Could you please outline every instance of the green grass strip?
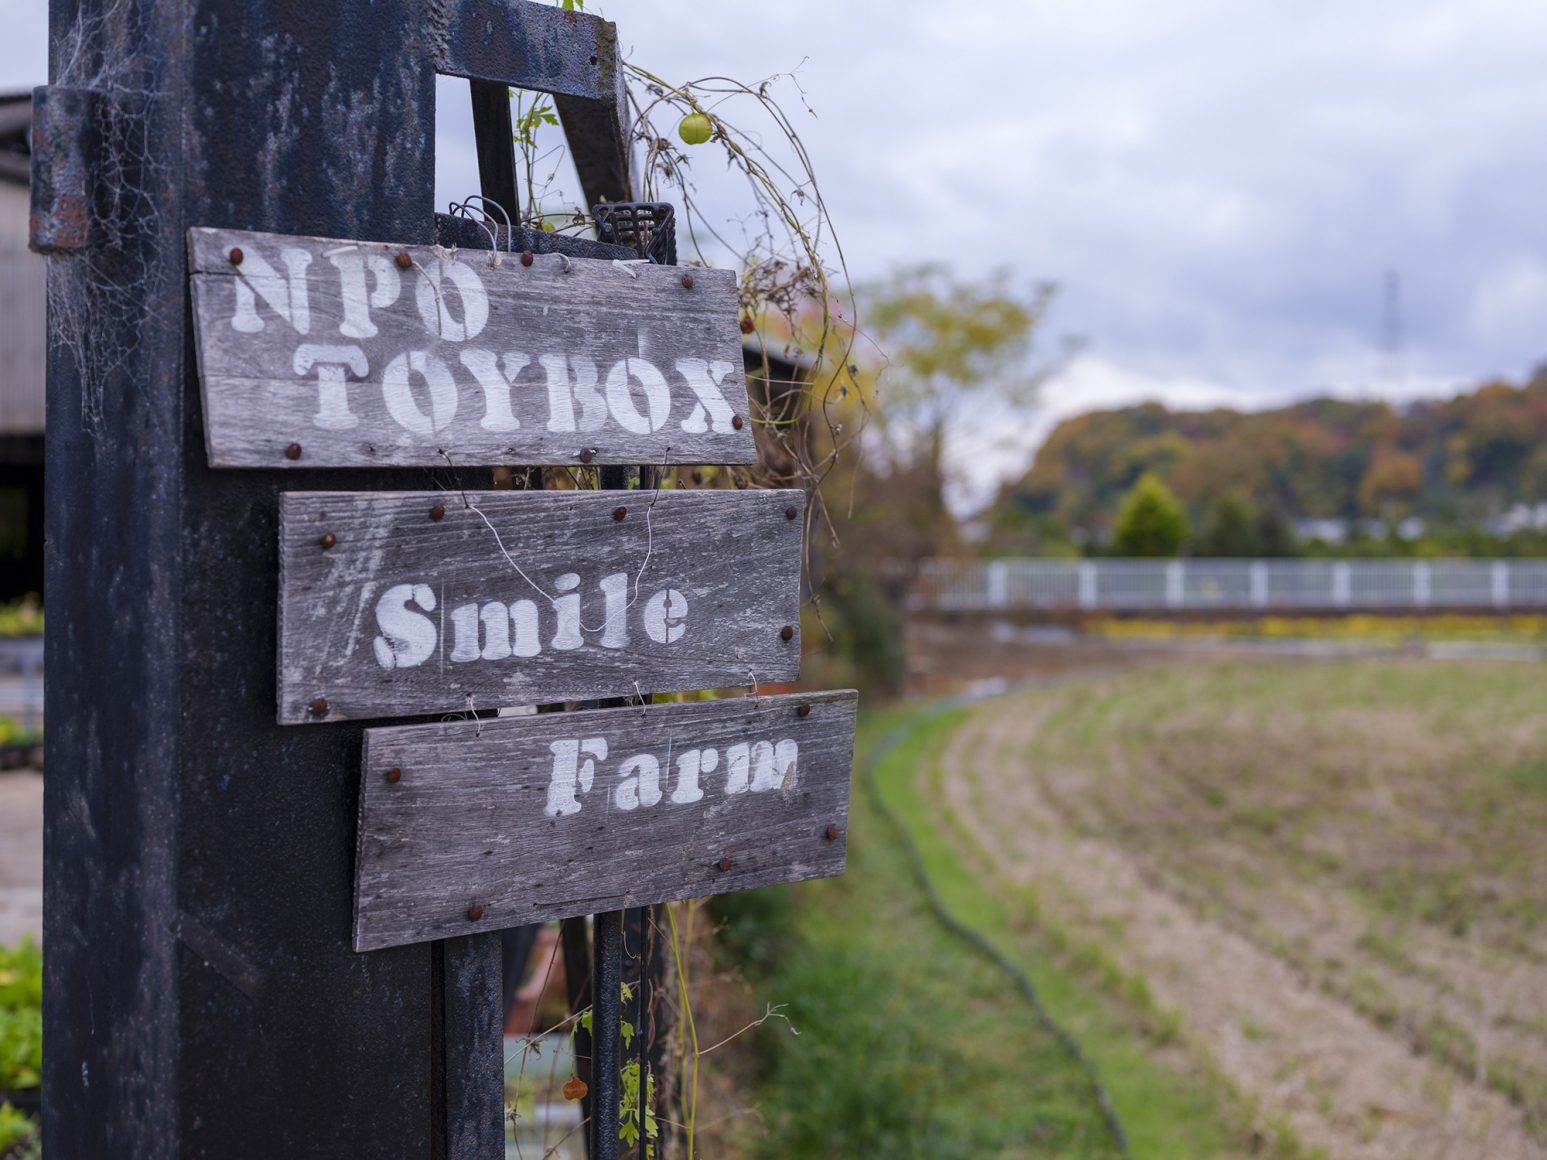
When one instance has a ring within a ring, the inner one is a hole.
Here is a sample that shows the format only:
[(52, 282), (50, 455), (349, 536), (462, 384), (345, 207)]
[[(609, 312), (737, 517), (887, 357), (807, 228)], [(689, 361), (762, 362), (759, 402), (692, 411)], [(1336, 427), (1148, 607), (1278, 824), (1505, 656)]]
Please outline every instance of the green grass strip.
[(916, 718), (905, 740), (880, 757), (873, 772), (881, 799), (903, 825), (942, 904), (957, 922), (978, 932), (1028, 976), (1045, 1007), (1093, 1063), (1136, 1157), (1210, 1157), (1234, 1152), (1225, 1116), (1202, 1077), (1190, 1076), (1157, 1060), (1156, 1053), (1164, 1044), (1145, 1040), (1166, 1023), (1154, 1010), (1141, 980), (1126, 980), (1110, 963), (1088, 955), (1071, 958), (1038, 934), (1035, 915), (1000, 883), (985, 879), (963, 863), (924, 792), (924, 775), (956, 776), (955, 770), (936, 770), (952, 734), (972, 710), (956, 709)]

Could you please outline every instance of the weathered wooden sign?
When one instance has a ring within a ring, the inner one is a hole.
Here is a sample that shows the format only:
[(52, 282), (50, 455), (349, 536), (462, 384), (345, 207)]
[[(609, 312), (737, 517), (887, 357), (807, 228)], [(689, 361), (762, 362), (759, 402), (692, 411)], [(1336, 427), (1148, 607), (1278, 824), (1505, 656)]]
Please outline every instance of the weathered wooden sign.
[(630, 694), (739, 686), (794, 679), (800, 667), (799, 598), (803, 496), (799, 491), (615, 491), (605, 492), (286, 493), (281, 499), (278, 719), (282, 723), (434, 713)]
[(354, 944), (361, 951), (583, 914), (841, 874), (844, 868), (856, 693), (845, 691), (623, 708), (445, 724), (366, 730), (358, 834)]
[(733, 272), (580, 258), (360, 242), (195, 228), (187, 234), (208, 458), (214, 467), (680, 463), (746, 463), (755, 460), (740, 345), (736, 278)]

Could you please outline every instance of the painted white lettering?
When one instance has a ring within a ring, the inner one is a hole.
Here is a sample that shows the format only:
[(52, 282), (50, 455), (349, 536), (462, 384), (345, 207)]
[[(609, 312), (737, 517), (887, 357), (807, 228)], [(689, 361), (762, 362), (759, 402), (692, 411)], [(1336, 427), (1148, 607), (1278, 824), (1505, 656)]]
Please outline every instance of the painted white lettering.
[(531, 599), (523, 599), (511, 603), (510, 612), (512, 627), (512, 655), (518, 657), (530, 657), (538, 655), (541, 650), (540, 634), (537, 605)]
[(657, 591), (646, 603), (643, 613), (643, 627), (651, 640), (659, 644), (673, 643), (682, 637), (686, 631), (684, 622), (687, 612), (686, 598), (680, 591), (668, 588)]
[(620, 649), (628, 646), (627, 609), (628, 577), (626, 573), (615, 573), (604, 577), (600, 582), (605, 604), (605, 617), (603, 634), (600, 643), (604, 648)]
[[(659, 429), (666, 421), (670, 408), (670, 389), (663, 375), (654, 365), (645, 359), (634, 357), (617, 362), (609, 371), (606, 382), (607, 402), (613, 418), (627, 431), (638, 434), (646, 434)], [(641, 413), (634, 402), (632, 384), (637, 379), (643, 390), (648, 414)]]
[(497, 601), (484, 604), (480, 613), (484, 631), (484, 646), (479, 656), (484, 660), (501, 660), (511, 656), (510, 631), (510, 616), (506, 605)]
[[(559, 740), (550, 745), (553, 761), (545, 813), (551, 817), (560, 817), (578, 812), (581, 807), (577, 797), (577, 785), (579, 792), (589, 792), (593, 784), (595, 766), (592, 757), (597, 761), (606, 760), (609, 746), (604, 738), (588, 738), (580, 740)], [(583, 754), (589, 755), (582, 763), (579, 758)]]
[(675, 366), (697, 398), (692, 414), (680, 422), (681, 429), (690, 433), (704, 433), (712, 426), (714, 431), (724, 433), (734, 431), (734, 411), (724, 397), (720, 386), (734, 368), (731, 363), (691, 358), (676, 360)]
[(712, 772), (718, 765), (718, 751), (713, 748), (689, 750), (679, 755), (677, 761), (677, 783), (670, 800), (675, 804), (689, 804), (701, 800), (704, 795), (699, 783), (700, 775)]
[(660, 774), (659, 761), (651, 754), (638, 754), (625, 759), (620, 770), (621, 779), (614, 792), (614, 802), (621, 810), (632, 810), (641, 806), (650, 807), (660, 802), (661, 792), (659, 786)]
[[(477, 272), (467, 263), (436, 259), (422, 266), (416, 292), (416, 302), (422, 319), (429, 333), (446, 341), (461, 342), (477, 336), (488, 322), (489, 304), (486, 291)], [(463, 320), (459, 321), (452, 316), (448, 302), (449, 290), (454, 286), (461, 301)]]
[(779, 779), (778, 787), (786, 796), (794, 788), (798, 767), (799, 744), (793, 739), (782, 739), (776, 743), (774, 754), (774, 766)]
[(247, 253), (234, 278), (235, 304), (232, 320), (233, 328), (244, 333), (258, 333), (266, 327), (256, 309), (256, 299), (261, 298), (270, 309), (287, 321), (299, 335), (309, 334), (309, 300), (305, 272), (311, 261), (311, 253), (299, 248), (283, 248), (281, 258), (287, 273), (282, 275), (257, 253)]
[(450, 659), (455, 662), (469, 662), (477, 660), (504, 660), (512, 655), (510, 632), (511, 616), (506, 604), (492, 600), (481, 607), (475, 604), (462, 605), (452, 611), (453, 647)]
[(726, 752), (727, 781), (724, 792), (727, 796), (747, 792), (749, 785), (749, 778), (751, 746), (746, 743), (739, 743), (730, 747)]
[(751, 778), (750, 791), (754, 793), (777, 789), (780, 782), (779, 774), (775, 767), (775, 750), (772, 742), (761, 740), (753, 744), (751, 752)]
[(559, 576), (555, 581), (555, 587), (558, 591), (572, 594), (556, 598), (552, 603), (556, 614), (556, 625), (551, 647), (558, 650), (570, 650), (578, 648), (584, 644), (580, 623), (580, 595), (573, 591), (580, 583), (579, 575), (571, 572)]
[[(597, 388), (598, 372), (594, 361), (583, 355), (548, 354), (541, 357), (539, 362), (546, 372), (549, 401), (548, 430), (557, 432), (596, 431), (605, 425), (607, 414), (607, 401)], [(582, 408), (577, 427), (574, 405), (578, 402)]]
[[(384, 401), (391, 417), (406, 429), (416, 434), (428, 436), (440, 431), (451, 422), (457, 408), (458, 392), (449, 367), (432, 352), (413, 351), (396, 356), (383, 371), (382, 388)], [(426, 415), (415, 400), (410, 380), (416, 374), (423, 378), (429, 389), (432, 415)]]
[[(370, 308), (383, 309), (397, 301), (401, 288), (400, 276), (391, 261), (382, 253), (363, 254), (357, 248), (327, 252), (328, 261), (339, 271), (341, 298), (344, 317), (339, 326), (340, 333), (348, 337), (359, 338), (374, 337), (378, 332), (370, 314)], [(374, 287), (367, 293), (367, 271)]]
[(470, 348), (459, 351), (459, 360), (474, 375), (485, 394), (485, 413), (480, 424), (485, 430), (506, 431), (519, 429), (520, 425), (511, 408), (511, 398), (515, 380), (520, 371), (531, 362), (527, 355), (514, 351), (505, 353), (497, 362), (494, 352), (485, 349)]
[(356, 345), (301, 344), (293, 356), (294, 373), (304, 376), (315, 367), (318, 385), (318, 410), (312, 421), (316, 427), (331, 430), (345, 430), (357, 426), (360, 421), (349, 409), (346, 372), (353, 372), (357, 379), (368, 374), (368, 363), (363, 350)]
[(470, 603), (454, 608), (451, 613), (453, 636), (453, 649), (449, 659), (454, 662), (465, 663), (480, 659), (481, 650), (480, 646), (478, 604)]
[(388, 589), (378, 601), (375, 610), (378, 627), (382, 635), (376, 637), (372, 643), (378, 664), (387, 669), (413, 667), (421, 664), (434, 653), (437, 642), (437, 630), (434, 621), (419, 612), (411, 610), (408, 605), (413, 602), (428, 613), (436, 609), (436, 598), (433, 590), (426, 584), (399, 584)]

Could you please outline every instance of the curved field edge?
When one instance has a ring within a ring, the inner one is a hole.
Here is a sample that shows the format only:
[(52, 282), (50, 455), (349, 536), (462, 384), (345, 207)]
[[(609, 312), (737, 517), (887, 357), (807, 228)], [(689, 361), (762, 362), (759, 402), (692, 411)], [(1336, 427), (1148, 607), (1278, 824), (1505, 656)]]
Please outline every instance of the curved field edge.
[(763, 1156), (979, 1157), (988, 1156), (1112, 1157), (1120, 1154), (1083, 1067), (1039, 1018), (1004, 971), (937, 921), (916, 884), (900, 837), (869, 802), (860, 778), (879, 741), (900, 725), (907, 732), (875, 767), (876, 786), (907, 832), (944, 901), (958, 917), (1006, 950), (1027, 971), (1053, 1016), (1081, 1044), (1112, 1096), (1136, 1157), (1295, 1154), (1244, 1130), (1244, 1118), (1222, 1105), (1216, 1086), (1152, 1031), (1153, 1018), (1077, 957), (1038, 936), (1025, 906), (996, 897), (994, 884), (974, 873), (938, 827), (918, 783), (933, 768), (968, 711), (913, 706), (862, 717), (856, 760), (848, 873), (842, 878), (726, 899), (726, 940), (742, 954), (761, 1000), (782, 1004), (798, 1036), (776, 1020), (758, 1031), (765, 1068), (755, 1099), (761, 1130), (748, 1133), (747, 1148)]
[(1156, 1006), (1143, 979), (1124, 973), (1100, 946), (1050, 922), (1039, 905), (1036, 890), (1014, 885), (981, 857), (981, 842), (938, 806), (941, 796), (930, 789), (945, 778), (962, 774), (947, 763), (950, 740), (975, 712), (993, 711), (1003, 703), (999, 697), (976, 708), (952, 710), (918, 724), (915, 746), (903, 746), (883, 757), (874, 770), (877, 791), (908, 833), (941, 900), (958, 921), (986, 936), (1028, 976), (1049, 1013), (1079, 1044), (1108, 1093), (1135, 1157), (1275, 1156), (1290, 1160), (1310, 1155), (1287, 1125), (1275, 1123), (1263, 1131), (1253, 1126), (1259, 1118), (1210, 1063), (1179, 1044), (1177, 1016)]

